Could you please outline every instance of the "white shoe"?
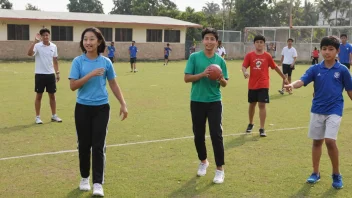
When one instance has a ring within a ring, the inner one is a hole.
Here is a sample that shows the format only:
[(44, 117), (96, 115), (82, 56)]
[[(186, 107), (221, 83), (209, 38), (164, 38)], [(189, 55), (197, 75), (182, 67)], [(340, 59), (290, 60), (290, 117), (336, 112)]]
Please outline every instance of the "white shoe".
[(99, 196), (103, 197), (104, 195), (103, 189), (102, 185), (98, 183), (94, 183), (93, 186), (93, 196)]
[(53, 115), (51, 119), (53, 123), (54, 122), (62, 122), (62, 118), (61, 120), (57, 115)]
[(224, 182), (224, 176), (225, 178), (224, 170), (220, 171), (221, 170), (216, 170), (215, 176), (213, 182), (217, 184), (220, 184)]
[(91, 189), (89, 181), (89, 177), (87, 178), (82, 178), (80, 182), (79, 189), (82, 191), (89, 191)]
[(208, 161), (205, 163), (200, 162), (197, 173), (198, 176), (205, 176), (207, 171), (208, 165), (209, 167), (209, 163)]
[(43, 123), (39, 116), (37, 116), (35, 120), (35, 123), (38, 124), (43, 124)]

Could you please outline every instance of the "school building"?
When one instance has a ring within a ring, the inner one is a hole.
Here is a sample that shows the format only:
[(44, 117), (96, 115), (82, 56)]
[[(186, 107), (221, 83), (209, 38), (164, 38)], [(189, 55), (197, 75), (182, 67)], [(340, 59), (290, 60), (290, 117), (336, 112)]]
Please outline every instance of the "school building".
[(163, 59), (164, 55), (164, 47), (166, 43), (170, 43), (172, 50), (170, 58), (176, 60), (185, 58), (185, 41), (187, 28), (202, 28), (201, 25), (175, 19), (169, 17), (157, 16), (118, 15), (86, 13), (62, 12), (54, 12), (19, 10), (0, 9), (0, 60), (21, 60), (28, 59), (27, 52), (28, 48), (41, 28), (46, 27), (51, 31), (51, 41), (57, 45), (58, 49), (59, 59), (71, 59), (81, 54), (79, 44), (83, 30), (88, 27), (96, 27), (101, 30), (108, 44), (114, 40), (116, 49), (115, 58), (125, 60), (129, 59), (128, 47), (131, 45), (131, 41), (135, 41), (139, 51), (137, 57), (139, 59), (150, 60)]

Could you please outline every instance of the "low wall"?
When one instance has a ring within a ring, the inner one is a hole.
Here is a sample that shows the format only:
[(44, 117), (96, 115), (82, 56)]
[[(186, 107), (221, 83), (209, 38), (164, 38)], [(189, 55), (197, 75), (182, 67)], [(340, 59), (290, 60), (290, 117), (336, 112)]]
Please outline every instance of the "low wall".
[[(28, 49), (32, 42), (28, 41), (0, 41), (0, 60), (24, 60), (33, 59), (33, 57), (28, 57), (27, 55)], [(137, 43), (136, 45), (139, 51), (136, 57), (141, 60), (157, 60), (164, 59), (164, 47), (167, 45), (164, 43)], [(54, 42), (58, 48), (59, 59), (66, 59), (70, 60), (82, 53), (79, 46), (79, 42), (57, 41), (59, 42)], [(180, 60), (185, 58), (185, 45), (183, 44), (173, 43), (169, 45), (172, 49), (170, 56), (170, 60)], [(128, 49), (131, 43), (115, 43), (116, 52), (115, 53), (115, 57), (120, 60), (129, 60), (129, 54)], [(103, 54), (107, 55), (107, 51)]]

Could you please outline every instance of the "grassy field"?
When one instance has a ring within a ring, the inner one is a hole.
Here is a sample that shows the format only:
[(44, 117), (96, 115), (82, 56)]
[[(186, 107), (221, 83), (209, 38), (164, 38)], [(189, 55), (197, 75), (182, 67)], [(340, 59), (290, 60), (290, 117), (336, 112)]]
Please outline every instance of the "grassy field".
[[(227, 62), (230, 78), (229, 85), (223, 89), (223, 97), (224, 113), (223, 118), (225, 153), (225, 183), (218, 185), (212, 183), (215, 171), (215, 164), (210, 139), (207, 139), (210, 165), (207, 176), (200, 178), (196, 177), (198, 161), (192, 137), (189, 103), (190, 84), (183, 83), (183, 75), (185, 61), (171, 63), (166, 67), (160, 62), (138, 63), (139, 73), (130, 73), (128, 63), (116, 63), (115, 68), (118, 75), (118, 80), (127, 101), (129, 112), (129, 118), (121, 123), (118, 116), (119, 105), (116, 99), (110, 93), (111, 115), (107, 144), (114, 145), (107, 148), (106, 182), (104, 186), (105, 197), (350, 197), (352, 193), (352, 149), (351, 144), (352, 134), (349, 128), (352, 124), (352, 104), (345, 93), (346, 102), (344, 118), (342, 122), (338, 142), (340, 151), (341, 167), (345, 188), (337, 191), (331, 187), (331, 165), (325, 148), (321, 161), (321, 181), (313, 186), (304, 182), (311, 173), (311, 141), (307, 137), (307, 133), (312, 95), (312, 86), (296, 90), (293, 95), (279, 95), (277, 91), (281, 86), (281, 80), (275, 71), (271, 71), (271, 88), (270, 92), (271, 102), (267, 108), (268, 117), (266, 122), (267, 138), (259, 138), (258, 132), (259, 118), (257, 111), (255, 118), (255, 133), (248, 135), (243, 134), (248, 123), (247, 82), (240, 71), (241, 61), (231, 61)], [(60, 62), (61, 80), (58, 84), (57, 101), (58, 115), (63, 119), (63, 123), (51, 123), (48, 96), (43, 97), (41, 117), (44, 125), (34, 125), (34, 63), (17, 63), (0, 63), (0, 141), (0, 197), (91, 197), (91, 192), (82, 193), (77, 188), (80, 180), (76, 147), (76, 137), (73, 114), (76, 94), (69, 89), (68, 75), (70, 67), (70, 62)], [(309, 66), (299, 64), (293, 74), (293, 79), (298, 79)], [(74, 151), (13, 159), (7, 157), (12, 157), (69, 150)]]

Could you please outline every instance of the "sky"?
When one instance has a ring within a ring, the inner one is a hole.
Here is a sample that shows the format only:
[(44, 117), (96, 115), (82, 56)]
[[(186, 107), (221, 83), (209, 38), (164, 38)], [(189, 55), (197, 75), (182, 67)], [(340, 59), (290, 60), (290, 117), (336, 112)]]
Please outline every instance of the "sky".
[[(63, 12), (67, 12), (67, 5), (69, 2), (69, 0), (9, 0), (13, 5), (13, 9), (16, 10), (24, 10), (27, 3), (29, 3), (35, 6), (44, 11), (52, 11)], [(201, 11), (202, 7), (204, 6), (206, 2), (210, 2), (212, 1), (221, 5), (222, 0), (170, 0), (172, 1), (177, 5), (179, 10), (184, 11), (187, 6), (189, 6), (193, 8), (197, 11)], [(108, 13), (112, 10), (113, 6), (113, 0), (99, 0), (102, 2), (105, 14), (106, 13)]]

